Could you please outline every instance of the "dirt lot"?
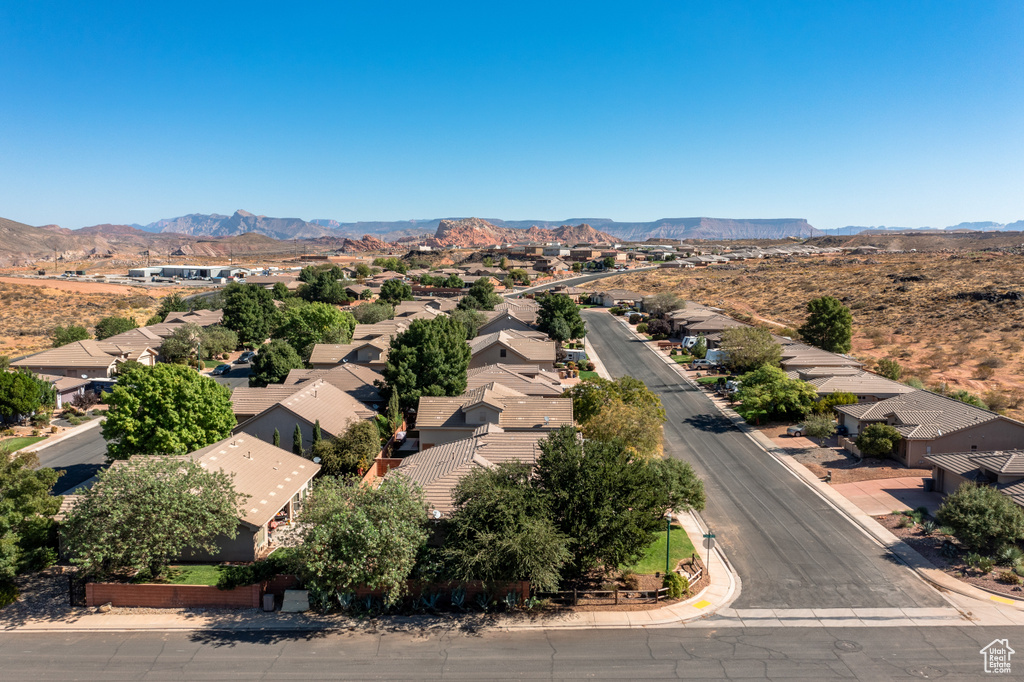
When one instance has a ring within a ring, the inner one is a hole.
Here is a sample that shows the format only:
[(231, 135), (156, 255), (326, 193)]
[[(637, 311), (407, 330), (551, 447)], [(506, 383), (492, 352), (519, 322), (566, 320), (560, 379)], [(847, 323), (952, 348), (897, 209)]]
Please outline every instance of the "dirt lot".
[(146, 288), (100, 283), (78, 282), (63, 282), (51, 280), (24, 280), (17, 278), (0, 278), (0, 354), (14, 358), (51, 347), (50, 333), (54, 326), (77, 324), (90, 328), (102, 318), (113, 315), (134, 317), (141, 326), (156, 312), (161, 298), (174, 293), (197, 293), (195, 288)]
[(880, 253), (865, 257), (842, 256), (743, 262), (722, 266), (676, 271), (663, 270), (626, 274), (581, 286), (591, 289), (626, 288), (648, 293), (671, 290), (700, 303), (721, 307), (738, 319), (775, 326), (774, 332), (796, 329), (804, 320), (807, 300), (824, 295), (836, 296), (852, 309), (854, 320), (853, 355), (871, 367), (882, 358), (896, 359), (904, 368), (904, 376), (915, 376), (929, 386), (965, 389), (982, 397), (992, 408), (1007, 410), (1008, 415), (1024, 419), (1024, 298), (1020, 275), (1024, 267), (1024, 256), (1013, 253), (984, 252)]
[[(931, 562), (939, 569), (962, 581), (983, 589), (1019, 598), (1024, 597), (1024, 588), (1002, 583), (997, 578), (1004, 572), (1009, 571), (1008, 567), (998, 566), (987, 575), (968, 567), (963, 561), (964, 553), (952, 537), (937, 531), (931, 535), (926, 535), (919, 524), (909, 528), (898, 527), (902, 516), (889, 514), (881, 517), (876, 517), (877, 521)], [(944, 544), (949, 549), (949, 553), (942, 553)]]

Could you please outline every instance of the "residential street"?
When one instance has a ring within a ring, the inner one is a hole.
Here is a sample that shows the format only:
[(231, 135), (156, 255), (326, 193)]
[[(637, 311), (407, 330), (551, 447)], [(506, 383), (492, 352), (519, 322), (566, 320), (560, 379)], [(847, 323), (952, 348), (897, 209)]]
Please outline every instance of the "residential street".
[[(7, 634), (0, 639), (0, 661), (5, 679), (38, 681), (93, 680), (279, 680), (576, 679), (643, 679), (808, 680), (985, 679), (981, 648), (996, 638), (1008, 638), (1012, 647), (1024, 640), (1024, 628), (901, 627), (845, 629), (808, 628), (592, 630), (501, 632), (414, 631), (406, 633), (262, 633), (200, 632)], [(1011, 660), (1015, 673), (1024, 663)]]
[(101, 467), (106, 464), (106, 443), (101, 434), (101, 427), (95, 427), (82, 432), (42, 450), (38, 454), (40, 467), (49, 467), (67, 471), (54, 486), (53, 494), (59, 495), (94, 476)]
[(734, 427), (705, 397), (625, 331), (619, 319), (601, 311), (583, 311), (591, 343), (613, 377), (629, 374), (645, 382), (662, 400), (669, 418), (665, 425), (666, 454), (691, 462), (705, 482), (708, 504), (703, 514), (742, 579), (742, 593), (733, 608), (937, 607), (949, 606), (942, 597), (867, 536)]

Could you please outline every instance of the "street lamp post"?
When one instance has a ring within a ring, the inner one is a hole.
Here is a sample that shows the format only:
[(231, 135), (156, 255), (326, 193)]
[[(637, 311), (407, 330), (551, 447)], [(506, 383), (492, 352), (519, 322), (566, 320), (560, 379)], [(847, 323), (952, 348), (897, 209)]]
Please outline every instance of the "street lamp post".
[(666, 513), (666, 570), (665, 572), (667, 576), (671, 572), (670, 565), (670, 541), (671, 521), (672, 519), (671, 512)]

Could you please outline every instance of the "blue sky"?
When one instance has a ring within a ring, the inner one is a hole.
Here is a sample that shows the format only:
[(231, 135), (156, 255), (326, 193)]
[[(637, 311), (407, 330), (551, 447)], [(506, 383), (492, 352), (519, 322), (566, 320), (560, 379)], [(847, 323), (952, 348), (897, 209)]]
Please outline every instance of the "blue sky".
[(17, 2), (0, 0), (0, 216), (32, 224), (144, 223), (187, 213), (250, 211), (267, 215), (352, 221), (467, 216), (557, 220), (576, 216), (646, 221), (663, 217), (804, 217), (820, 228), (854, 225), (947, 225), (969, 220), (1013, 221), (1024, 218), (1024, 2), (897, 2), (435, 3), (328, 3), (315, 7), (270, 3)]

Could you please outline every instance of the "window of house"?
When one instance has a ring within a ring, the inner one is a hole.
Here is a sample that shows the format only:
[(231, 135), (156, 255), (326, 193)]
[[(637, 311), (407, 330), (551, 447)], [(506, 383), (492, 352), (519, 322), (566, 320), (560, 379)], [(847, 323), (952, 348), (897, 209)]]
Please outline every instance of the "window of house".
[(499, 353), (500, 357), (505, 358), (507, 355), (507, 350), (503, 348), (499, 350)]
[(972, 451), (976, 451), (978, 450), (978, 446), (976, 445), (972, 445), (971, 448)]

